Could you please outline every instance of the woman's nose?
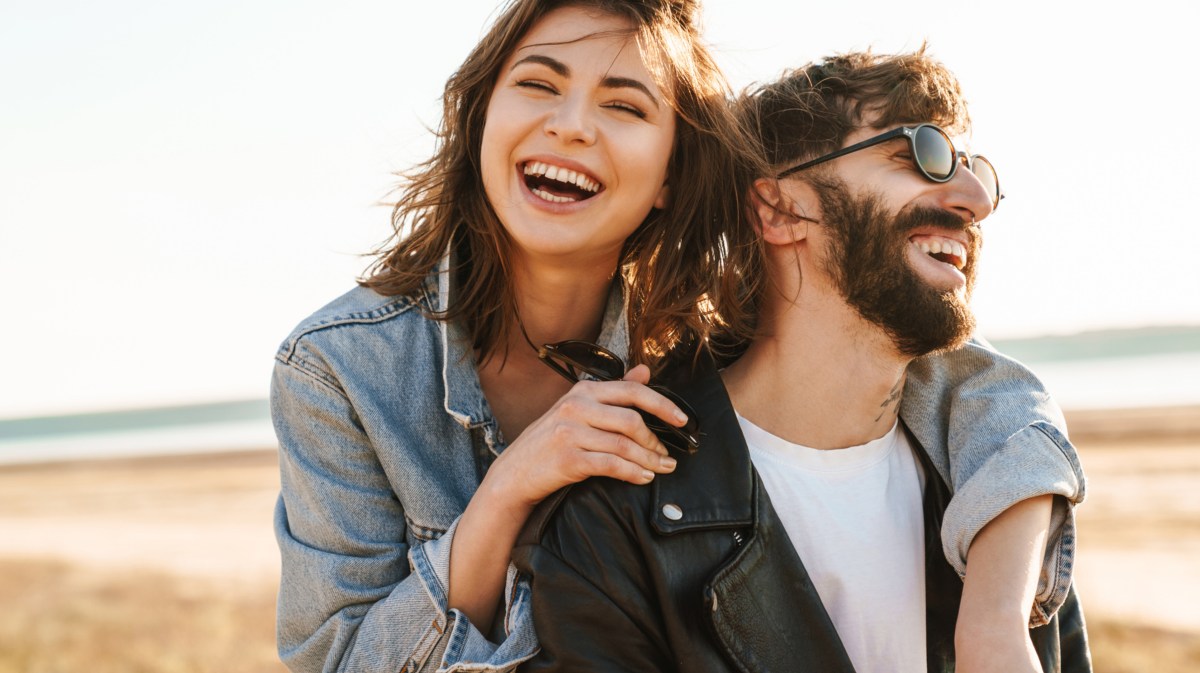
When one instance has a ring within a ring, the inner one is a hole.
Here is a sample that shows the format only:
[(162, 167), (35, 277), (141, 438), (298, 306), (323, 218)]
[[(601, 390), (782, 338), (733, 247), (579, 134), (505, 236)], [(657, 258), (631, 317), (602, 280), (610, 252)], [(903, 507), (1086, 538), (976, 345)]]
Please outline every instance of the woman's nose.
[(579, 143), (589, 145), (595, 142), (596, 132), (591, 107), (582, 96), (568, 96), (563, 96), (561, 102), (547, 118), (544, 128), (546, 134), (556, 138), (564, 144)]

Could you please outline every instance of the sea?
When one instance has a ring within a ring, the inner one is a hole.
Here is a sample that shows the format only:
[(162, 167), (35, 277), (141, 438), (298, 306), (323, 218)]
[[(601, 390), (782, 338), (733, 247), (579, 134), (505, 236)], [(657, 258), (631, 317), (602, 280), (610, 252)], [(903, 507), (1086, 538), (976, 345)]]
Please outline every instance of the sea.
[[(992, 340), (992, 346), (1032, 368), (1063, 408), (1069, 411), (1168, 406), (1195, 406), (1200, 415), (1200, 326), (1173, 326), (1088, 332), (1018, 339)], [(276, 445), (266, 399), (241, 399), (180, 406), (133, 409), (0, 420), (0, 465), (88, 459), (99, 459), (273, 449)]]

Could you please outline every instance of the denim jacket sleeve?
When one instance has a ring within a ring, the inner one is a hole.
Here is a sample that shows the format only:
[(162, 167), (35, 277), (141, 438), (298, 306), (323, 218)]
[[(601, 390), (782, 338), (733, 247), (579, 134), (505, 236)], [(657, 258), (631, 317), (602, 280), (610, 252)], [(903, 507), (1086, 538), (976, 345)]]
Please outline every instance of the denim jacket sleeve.
[(1037, 378), (1020, 363), (993, 350), (988, 343), (975, 338), (959, 350), (920, 358), (910, 365), (901, 414), (954, 492), (943, 522), (942, 539), (945, 557), (961, 576), (965, 574), (967, 551), (975, 535), (990, 521), (1017, 502), (1040, 495), (1054, 495), (1050, 533), (1030, 624), (1035, 627), (1046, 623), (1064, 602), (1071, 582), (1075, 548), (1074, 505), (1083, 501), (1086, 484), (1076, 451), (1067, 438), (1063, 414)]
[(439, 538), (410, 545), (404, 509), (351, 402), (334, 377), (313, 362), (293, 357), (277, 361), (272, 383), (272, 413), (281, 449), (281, 493), (273, 521), (282, 559), (277, 631), (280, 656), (292, 671), (424, 672), (508, 671), (533, 654), (537, 648), (529, 606), (529, 586), (509, 567), (503, 642), (493, 643), (458, 610), (447, 610), (449, 557), (457, 521)]

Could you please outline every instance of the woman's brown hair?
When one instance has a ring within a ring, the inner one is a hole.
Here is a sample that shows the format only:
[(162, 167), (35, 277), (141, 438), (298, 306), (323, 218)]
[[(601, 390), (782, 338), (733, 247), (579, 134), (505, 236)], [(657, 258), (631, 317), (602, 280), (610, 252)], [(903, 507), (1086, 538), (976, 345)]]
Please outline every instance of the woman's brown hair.
[(678, 118), (674, 150), (668, 166), (669, 203), (663, 210), (653, 210), (624, 244), (620, 263), (629, 301), (631, 360), (655, 365), (673, 346), (692, 337), (706, 338), (716, 319), (701, 307), (721, 304), (724, 294), (736, 292), (737, 279), (723, 272), (724, 252), (729, 243), (728, 228), (738, 226), (749, 182), (758, 172), (759, 155), (741, 129), (729, 104), (730, 88), (698, 35), (698, 0), (513, 0), (445, 86), (442, 121), (434, 156), (410, 172), (393, 211), (393, 233), (360, 283), (388, 296), (415, 293), (448, 250), (453, 250), (456, 266), (450, 270), (456, 293), (446, 311), (431, 317), (459, 322), (466, 328), (482, 361), (498, 353), (516, 323), (515, 297), (506, 263), (511, 242), (486, 198), (480, 173), (481, 143), (488, 102), (502, 66), (527, 32), (547, 13), (565, 5), (590, 8), (629, 20), (649, 68)]

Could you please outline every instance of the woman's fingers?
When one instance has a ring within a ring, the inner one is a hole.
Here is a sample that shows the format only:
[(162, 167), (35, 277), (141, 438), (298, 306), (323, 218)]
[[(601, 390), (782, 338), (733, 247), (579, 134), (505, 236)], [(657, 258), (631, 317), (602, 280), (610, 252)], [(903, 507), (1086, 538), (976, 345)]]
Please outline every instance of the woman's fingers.
[(639, 364), (629, 370), (621, 380), (639, 383), (644, 385), (649, 383), (650, 375), (650, 369), (645, 365)]
[(655, 475), (672, 472), (676, 466), (665, 445), (647, 426), (641, 409), (674, 425), (682, 425), (687, 419), (669, 400), (641, 382), (648, 377), (648, 369), (641, 367), (633, 369), (629, 380), (604, 382), (584, 381), (578, 383), (545, 414), (522, 432), (500, 456), (489, 471), (486, 480), (501, 485), (500, 492), (526, 505), (531, 505), (563, 486), (594, 476), (605, 476), (636, 484), (651, 482)]
[(586, 464), (584, 469), (589, 476), (605, 476), (640, 485), (649, 483), (655, 476), (654, 472), (610, 453), (600, 453), (583, 451), (578, 458)]
[[(579, 450), (570, 453), (576, 454), (572, 458), (581, 458), (585, 461), (593, 461), (595, 457), (585, 454), (608, 455), (634, 465), (638, 468), (660, 473), (668, 473), (674, 470), (676, 461), (667, 454), (649, 450), (638, 444), (625, 435), (592, 428), (579, 428), (572, 444)], [(584, 465), (594, 464), (591, 462), (585, 462)]]
[(611, 433), (623, 435), (647, 450), (666, 455), (668, 451), (661, 441), (647, 426), (639, 413), (631, 408), (603, 403), (582, 395), (581, 396), (564, 398), (562, 405), (564, 414), (586, 426)]
[[(617, 382), (605, 382), (583, 381), (576, 384), (576, 388), (586, 389), (590, 391), (588, 395), (599, 402), (610, 405), (624, 407), (635, 407), (645, 410), (669, 424), (678, 427), (685, 425), (688, 419), (682, 410), (661, 394), (643, 384), (628, 380)], [(634, 369), (645, 369), (644, 365), (640, 365)]]

